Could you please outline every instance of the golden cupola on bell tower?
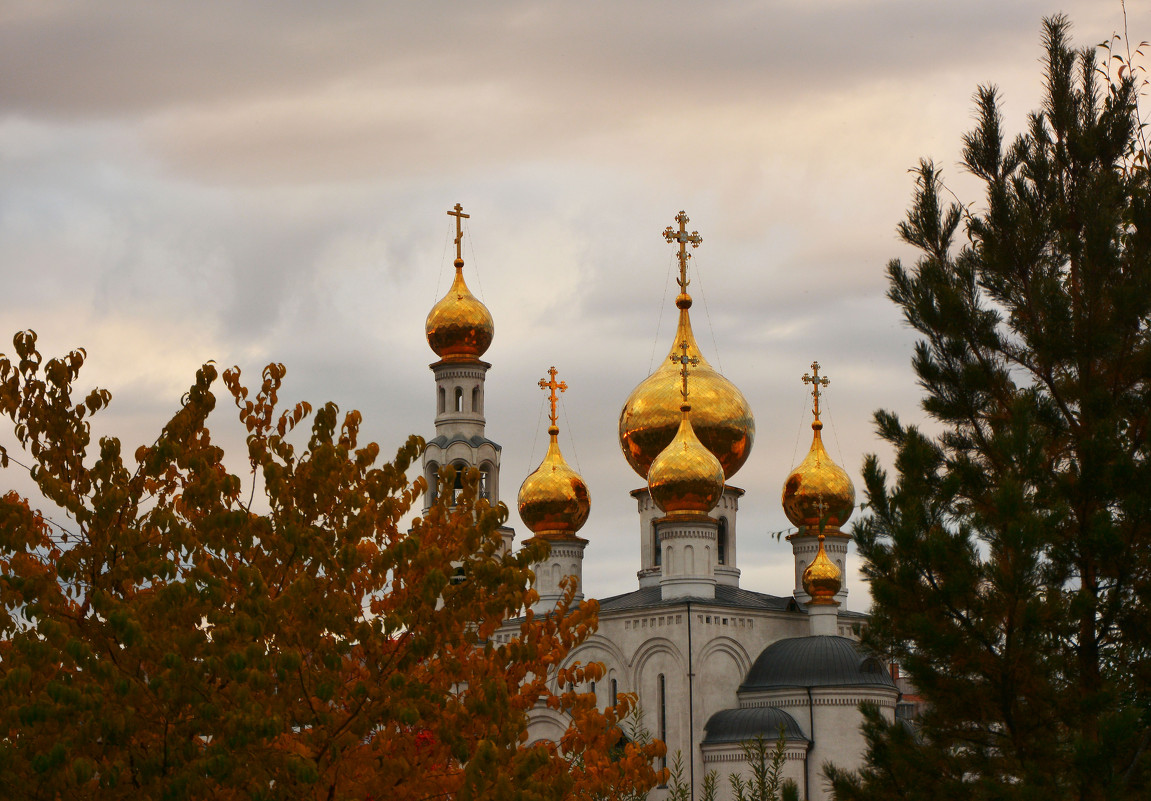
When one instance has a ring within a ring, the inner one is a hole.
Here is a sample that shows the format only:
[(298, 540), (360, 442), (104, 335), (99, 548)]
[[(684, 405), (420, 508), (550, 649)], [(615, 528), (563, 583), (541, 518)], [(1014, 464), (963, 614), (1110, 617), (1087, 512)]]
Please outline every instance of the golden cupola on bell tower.
[[(492, 365), (479, 359), (491, 344), (494, 333), (493, 319), (486, 306), (469, 291), (463, 276), (464, 261), (462, 257), (463, 220), (470, 218), (458, 203), (446, 213), (455, 219), (455, 273), (452, 285), (446, 295), (434, 305), (427, 317), (425, 331), (429, 345), (440, 359), (429, 366), (435, 376), (435, 437), (427, 441), (423, 457), (424, 473), (429, 489), (425, 496), (424, 508), (428, 510), (441, 490), (440, 478), (450, 466), (455, 476), (455, 484), (445, 489), (453, 494), (461, 487), (464, 471), (478, 469), (480, 480), (480, 495), (494, 506), (500, 502), (499, 485), (501, 446), (485, 437), (486, 421), (484, 411), (486, 374)], [(506, 526), (502, 532), (509, 548), (513, 534)]]
[(576, 599), (582, 599), (582, 562), (587, 540), (578, 537), (577, 533), (587, 520), (590, 510), (590, 498), (587, 486), (581, 476), (564, 459), (558, 443), (557, 406), (558, 394), (568, 390), (566, 382), (556, 380), (557, 370), (553, 365), (548, 371), (548, 380), (541, 379), (538, 386), (549, 391), (550, 410), (549, 447), (539, 467), (524, 480), (518, 493), (518, 509), (521, 519), (536, 537), (549, 542), (549, 552), (546, 560), (533, 566), (536, 577), (535, 588), (539, 598), (533, 609), (539, 613), (550, 611), (563, 596), (562, 579), (572, 576), (577, 585)]
[[(847, 592), (842, 580), (849, 537), (842, 530), (855, 506), (855, 487), (846, 471), (831, 459), (822, 441), (823, 423), (820, 418), (820, 398), (831, 379), (819, 374), (820, 364), (816, 361), (811, 364), (812, 372), (801, 377), (804, 383), (812, 385), (813, 439), (805, 459), (788, 476), (783, 485), (781, 502), (788, 519), (799, 530), (787, 538), (792, 544), (796, 575), (795, 597), (803, 603), (813, 602), (814, 596), (805, 577), (809, 567), (815, 570), (818, 557), (822, 556), (827, 565), (820, 565), (816, 572), (825, 579), (828, 565), (836, 568), (839, 576), (833, 595), (840, 603), (845, 600)], [(819, 598), (826, 594), (822, 589)]]
[(463, 271), (461, 220), (471, 216), (462, 212), (462, 206), (458, 202), (448, 214), (456, 218), (457, 231), (455, 241), (456, 251), (454, 280), (446, 295), (433, 306), (426, 319), (425, 330), (428, 342), (432, 349), (442, 360), (449, 361), (478, 360), (490, 346), (494, 335), (494, 321), (486, 306), (471, 293), (464, 280)]

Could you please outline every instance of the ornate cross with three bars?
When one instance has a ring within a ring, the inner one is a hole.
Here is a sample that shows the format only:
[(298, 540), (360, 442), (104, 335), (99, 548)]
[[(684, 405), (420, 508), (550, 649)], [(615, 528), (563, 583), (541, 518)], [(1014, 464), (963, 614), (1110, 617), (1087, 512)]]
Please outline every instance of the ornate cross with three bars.
[(462, 260), (462, 228), (461, 224), (463, 218), (470, 218), (470, 215), (463, 212), (461, 204), (457, 203), (452, 210), (447, 211), (447, 215), (456, 217), (456, 236), (454, 241), (456, 248), (456, 261)]
[(557, 413), (556, 408), (558, 396), (557, 391), (562, 393), (568, 388), (566, 382), (561, 381), (557, 383), (556, 378), (557, 370), (553, 365), (548, 371), (551, 380), (540, 379), (538, 383), (541, 389), (549, 390), (551, 428), (557, 428)]
[(819, 375), (819, 365), (818, 361), (813, 361), (811, 365), (812, 370), (812, 374), (803, 374), (802, 381), (806, 384), (812, 384), (813, 404), (813, 412), (816, 420), (819, 420), (819, 410), (820, 386), (827, 387), (830, 382), (828, 377)]
[(678, 280), (681, 292), (686, 292), (686, 288), (689, 282), (686, 276), (687, 266), (687, 261), (691, 258), (691, 254), (687, 252), (687, 244), (691, 245), (693, 249), (698, 247), (703, 241), (697, 230), (687, 234), (686, 223), (690, 221), (685, 212), (681, 210), (676, 216), (675, 219), (679, 226), (678, 232), (669, 225), (663, 233), (666, 241), (670, 243), (678, 243), (679, 247), (678, 257), (680, 265), (680, 276)]

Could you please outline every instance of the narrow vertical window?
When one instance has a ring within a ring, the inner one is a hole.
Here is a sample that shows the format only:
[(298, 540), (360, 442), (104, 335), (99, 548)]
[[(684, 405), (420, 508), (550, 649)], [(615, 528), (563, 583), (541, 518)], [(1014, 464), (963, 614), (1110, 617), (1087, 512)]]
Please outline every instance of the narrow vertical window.
[(466, 464), (460, 462), (454, 464), (455, 474), (452, 491), (451, 501), (453, 506), (456, 504), (457, 498), (462, 489), (463, 473), (467, 468)]
[(457, 387), (455, 391), (455, 412), (463, 412), (463, 392), (462, 388)]
[(617, 680), (613, 678), (610, 683), (611, 699), (611, 704), (614, 708), (618, 703), (618, 689)]
[(719, 565), (726, 565), (727, 536), (727, 520), (724, 516), (719, 519), (717, 538), (717, 561)]
[(438, 399), (437, 410), (440, 414), (446, 411), (446, 388), (440, 387), (438, 391)]
[[(659, 674), (658, 680), (659, 696), (659, 739), (667, 744), (667, 720), (666, 697), (666, 683), (664, 674)], [(666, 767), (666, 757), (661, 759), (661, 769)]]
[(472, 388), (471, 411), (475, 413), (480, 413), (479, 404), (480, 394), (478, 386)]
[(652, 525), (652, 530), (654, 562), (654, 566), (659, 567), (662, 563), (662, 552), (660, 540), (660, 535), (654, 523)]

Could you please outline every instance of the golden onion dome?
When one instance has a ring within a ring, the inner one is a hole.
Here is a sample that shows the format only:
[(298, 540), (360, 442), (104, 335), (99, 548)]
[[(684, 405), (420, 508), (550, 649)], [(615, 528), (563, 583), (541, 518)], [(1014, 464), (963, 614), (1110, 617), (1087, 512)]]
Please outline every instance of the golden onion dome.
[(802, 581), (804, 589), (812, 599), (810, 603), (820, 605), (830, 605), (837, 604), (835, 597), (842, 587), (842, 575), (840, 570), (829, 558), (824, 547), (824, 535), (820, 533), (818, 549), (815, 559), (808, 565), (803, 574)]
[(442, 359), (451, 361), (477, 359), (490, 347), (494, 333), (494, 321), (486, 306), (471, 293), (464, 280), (462, 270), (464, 262), (460, 257), (454, 261), (455, 277), (449, 292), (429, 311), (426, 322), (426, 334), (430, 347)]
[(818, 528), (821, 522), (829, 530), (836, 530), (845, 524), (852, 513), (855, 503), (854, 487), (847, 473), (830, 458), (822, 442), (821, 431), (823, 424), (818, 419), (813, 422), (813, 441), (807, 456), (786, 479), (782, 493), (782, 504), (786, 515), (793, 525), (811, 529)]
[(679, 372), (672, 359), (686, 341), (686, 356), (699, 360), (692, 372), (692, 399), (690, 421), (695, 437), (720, 461), (725, 479), (730, 479), (740, 468), (749, 456), (754, 438), (755, 426), (749, 404), (738, 388), (713, 368), (703, 357), (692, 330), (689, 314), (692, 298), (682, 291), (675, 301), (679, 311), (679, 321), (669, 358), (633, 390), (622, 408), (619, 424), (619, 440), (627, 461), (640, 476), (647, 477), (654, 460), (672, 441), (681, 427), (679, 380)]
[(563, 457), (558, 444), (558, 427), (553, 425), (549, 428), (550, 442), (548, 450), (539, 467), (523, 481), (518, 494), (518, 507), (521, 519), (534, 534), (548, 538), (573, 538), (586, 521), (590, 510), (590, 499), (587, 486), (579, 474), (569, 466)]
[[(722, 495), (724, 487), (724, 470), (719, 460), (701, 441), (695, 433), (690, 418), (690, 406), (684, 403), (681, 407), (681, 418), (677, 432), (668, 446), (656, 456), (647, 472), (649, 491), (653, 501), (667, 516), (707, 514), (714, 508)], [(693, 383), (697, 376), (692, 372)]]

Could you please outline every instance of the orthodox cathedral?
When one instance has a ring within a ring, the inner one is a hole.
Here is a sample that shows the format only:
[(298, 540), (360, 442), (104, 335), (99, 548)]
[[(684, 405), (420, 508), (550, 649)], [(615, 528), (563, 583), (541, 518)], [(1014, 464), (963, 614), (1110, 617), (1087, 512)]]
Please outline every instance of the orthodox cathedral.
[[(749, 773), (740, 744), (759, 735), (774, 744), (783, 730), (786, 741), (785, 776), (797, 782), (801, 796), (812, 801), (828, 798), (821, 772), (824, 763), (857, 767), (864, 751), (859, 704), (874, 703), (890, 720), (901, 695), (886, 664), (859, 648), (858, 633), (867, 616), (845, 610), (844, 575), (848, 536), (842, 529), (855, 505), (854, 489), (846, 472), (832, 461), (822, 443), (819, 398), (828, 381), (815, 362), (803, 380), (813, 387), (812, 443), (806, 458), (785, 478), (782, 506), (797, 531), (789, 536), (795, 565), (795, 585), (783, 596), (740, 587), (737, 512), (743, 491), (730, 483), (751, 452), (755, 428), (751, 409), (742, 392), (707, 363), (691, 330), (688, 262), (701, 236), (686, 229), (688, 218), (682, 211), (663, 236), (678, 249), (678, 323), (667, 360), (639, 383), (622, 405), (618, 435), (624, 457), (645, 484), (630, 493), (637, 503), (639, 550), (638, 587), (600, 601), (599, 631), (570, 655), (571, 660), (602, 662), (606, 670), (604, 680), (592, 686), (602, 706), (614, 702), (619, 693), (637, 693), (646, 731), (667, 743), (669, 755), (679, 752), (695, 798), (707, 771), (719, 773), (720, 798), (731, 797), (727, 775)], [(500, 446), (485, 437), (484, 384), (489, 364), (481, 360), (494, 335), (494, 319), (465, 283), (460, 253), (462, 209), (457, 203), (455, 277), (452, 286), (426, 317), (426, 338), (439, 359), (431, 365), (436, 385), (436, 436), (427, 443), (422, 469), (434, 489), (442, 465), (479, 469), (483, 492), (493, 504), (500, 500)], [(537, 613), (551, 610), (562, 595), (561, 580), (571, 575), (581, 582), (583, 557), (589, 541), (577, 535), (590, 510), (588, 487), (564, 459), (557, 441), (556, 393), (567, 388), (552, 369), (540, 385), (551, 392), (550, 446), (539, 468), (523, 481), (518, 497), (519, 516), (532, 534), (551, 543), (549, 559), (536, 567)], [(530, 738), (558, 740), (567, 723), (545, 709), (532, 718)], [(509, 548), (514, 534), (508, 527), (503, 533)]]

